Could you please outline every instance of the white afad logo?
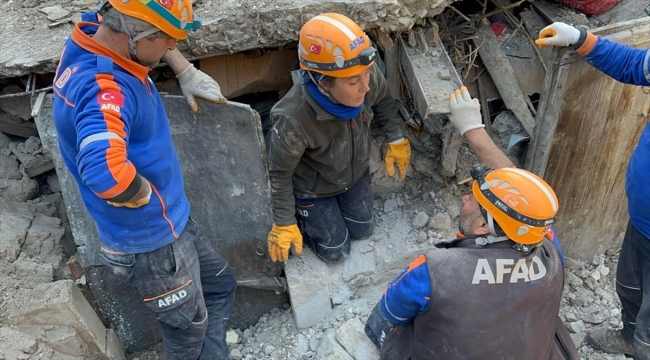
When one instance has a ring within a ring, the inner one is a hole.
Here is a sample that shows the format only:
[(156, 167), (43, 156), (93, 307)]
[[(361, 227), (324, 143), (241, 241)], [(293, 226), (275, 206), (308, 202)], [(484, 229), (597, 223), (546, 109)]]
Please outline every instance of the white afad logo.
[(158, 304), (159, 308), (161, 308), (169, 306), (186, 297), (187, 296), (187, 292), (186, 290), (182, 290), (175, 293), (173, 294), (165, 297), (158, 300)]
[(520, 259), (515, 263), (515, 259), (496, 259), (494, 271), (487, 259), (478, 259), (472, 282), (472, 284), (480, 284), (483, 280), (490, 284), (500, 284), (505, 282), (516, 283), (522, 280), (525, 282), (534, 281), (542, 278), (546, 275), (547, 270), (544, 264), (537, 256), (533, 256), (530, 262), (527, 263), (526, 259)]

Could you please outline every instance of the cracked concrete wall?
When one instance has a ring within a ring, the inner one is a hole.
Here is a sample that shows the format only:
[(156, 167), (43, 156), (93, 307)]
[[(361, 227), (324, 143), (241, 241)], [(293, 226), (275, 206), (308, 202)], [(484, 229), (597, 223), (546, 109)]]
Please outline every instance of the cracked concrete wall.
[[(297, 40), (299, 30), (306, 21), (322, 12), (338, 12), (351, 17), (365, 29), (379, 28), (387, 32), (393, 31), (398, 32), (411, 29), (416, 22), (439, 13), (454, 0), (348, 0), (344, 1), (296, 0), (229, 0), (225, 1), (203, 0), (195, 4), (196, 13), (203, 19), (204, 28), (179, 44), (179, 49), (192, 59), (219, 55), (266, 47), (277, 47)], [(31, 72), (45, 73), (54, 71), (64, 43), (72, 28), (71, 22), (51, 28), (46, 15), (38, 11), (51, 3), (46, 1), (14, 2), (0, 3), (0, 32), (13, 36), (5, 36), (0, 44), (0, 78), (26, 75)], [(78, 19), (81, 12), (88, 11), (89, 1), (61, 1), (63, 8), (69, 11), (72, 19)]]

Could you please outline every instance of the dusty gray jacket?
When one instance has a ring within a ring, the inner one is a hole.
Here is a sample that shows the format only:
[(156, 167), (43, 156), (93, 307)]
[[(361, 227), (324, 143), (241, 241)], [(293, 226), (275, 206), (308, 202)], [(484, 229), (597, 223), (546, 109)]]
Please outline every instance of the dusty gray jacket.
[(274, 222), (279, 225), (288, 225), (296, 223), (294, 195), (301, 198), (326, 197), (342, 193), (359, 179), (368, 169), (370, 150), (370, 124), (373, 119), (382, 127), (388, 142), (394, 141), (404, 136), (404, 123), (390, 94), (384, 77), (375, 64), (371, 69), (369, 91), (366, 95), (363, 109), (357, 117), (351, 120), (340, 120), (328, 113), (313, 99), (304, 85), (296, 83), (282, 100), (276, 104), (271, 111), (272, 127), (266, 137), (269, 169), (271, 185)]

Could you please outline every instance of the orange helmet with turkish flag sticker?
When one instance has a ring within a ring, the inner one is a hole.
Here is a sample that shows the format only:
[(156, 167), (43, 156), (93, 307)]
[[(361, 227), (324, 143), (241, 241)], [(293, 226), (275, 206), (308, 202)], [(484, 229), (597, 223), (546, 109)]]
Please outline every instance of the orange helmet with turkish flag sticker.
[(476, 180), (472, 186), (472, 192), (476, 200), (485, 211), (490, 229), (494, 232), (493, 220), (495, 221), (508, 238), (518, 243), (526, 245), (535, 244), (543, 240), (554, 221), (559, 208), (558, 200), (554, 191), (545, 181), (534, 174), (525, 170), (516, 168), (503, 168), (487, 172), (484, 164), (477, 164), (472, 169), (472, 177)]
[(180, 40), (186, 39), (188, 31), (197, 31), (201, 26), (201, 21), (193, 12), (191, 0), (108, 0), (111, 5), (118, 11), (124, 14), (147, 22), (159, 29), (171, 37)]
[(306, 22), (300, 31), (298, 48), (300, 65), (301, 69), (316, 72), (333, 77), (349, 77), (361, 74), (367, 70), (374, 62), (376, 55), (376, 51), (371, 45), (370, 40), (358, 24), (346, 16), (335, 13), (324, 13), (313, 18)]

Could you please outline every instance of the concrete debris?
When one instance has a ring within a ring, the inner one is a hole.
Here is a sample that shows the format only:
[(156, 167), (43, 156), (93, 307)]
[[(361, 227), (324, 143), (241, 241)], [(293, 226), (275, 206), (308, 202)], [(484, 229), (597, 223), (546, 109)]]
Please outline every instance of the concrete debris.
[[(348, 14), (365, 29), (379, 28), (386, 32), (403, 32), (411, 29), (416, 21), (439, 14), (452, 0), (379, 1), (365, 0), (354, 0), (343, 3), (338, 1), (291, 1), (282, 3), (265, 1), (242, 0), (238, 1), (202, 1), (196, 3), (195, 12), (204, 20), (202, 29), (188, 37), (188, 41), (179, 43), (179, 49), (192, 58), (201, 58), (238, 52), (264, 47), (278, 47), (297, 40), (299, 30), (304, 22), (320, 13), (333, 12)], [(25, 21), (15, 21), (15, 19), (34, 19), (44, 16), (39, 14), (38, 1), (20, 1), (0, 2), (0, 10), (5, 20), (0, 23), (0, 32), (11, 35), (0, 46), (0, 78), (25, 75), (31, 72), (54, 72), (65, 38), (71, 33), (71, 23), (51, 28), (44, 26), (24, 26)], [(48, 9), (52, 19), (66, 18), (66, 11), (74, 18), (87, 8), (74, 6), (70, 3), (61, 3), (62, 10)]]
[(336, 332), (336, 339), (355, 360), (375, 360), (379, 358), (379, 352), (377, 348), (370, 340), (364, 332), (364, 324), (356, 317), (345, 322)]
[(55, 6), (50, 6), (42, 8), (39, 11), (47, 16), (48, 20), (53, 21), (57, 21), (69, 16), (70, 12), (65, 9), (60, 5), (53, 5)]
[[(4, 98), (0, 98), (0, 109), (8, 114), (15, 116), (23, 120), (29, 120), (31, 117), (31, 111), (30, 96), (16, 96), (14, 97)], [(10, 85), (5, 87), (0, 91), (0, 95), (15, 94), (24, 92), (24, 89), (14, 85)]]
[(413, 221), (413, 226), (416, 230), (417, 229), (424, 227), (428, 223), (429, 219), (429, 217), (426, 213), (422, 212), (418, 212), (414, 218)]
[(324, 335), (320, 345), (317, 353), (316, 360), (355, 360), (339, 343), (336, 338), (336, 331), (330, 328)]
[(452, 230), (451, 219), (448, 213), (438, 213), (433, 216), (430, 220), (428, 225), (430, 229), (435, 230), (441, 233), (441, 237), (447, 239), (450, 237)]

